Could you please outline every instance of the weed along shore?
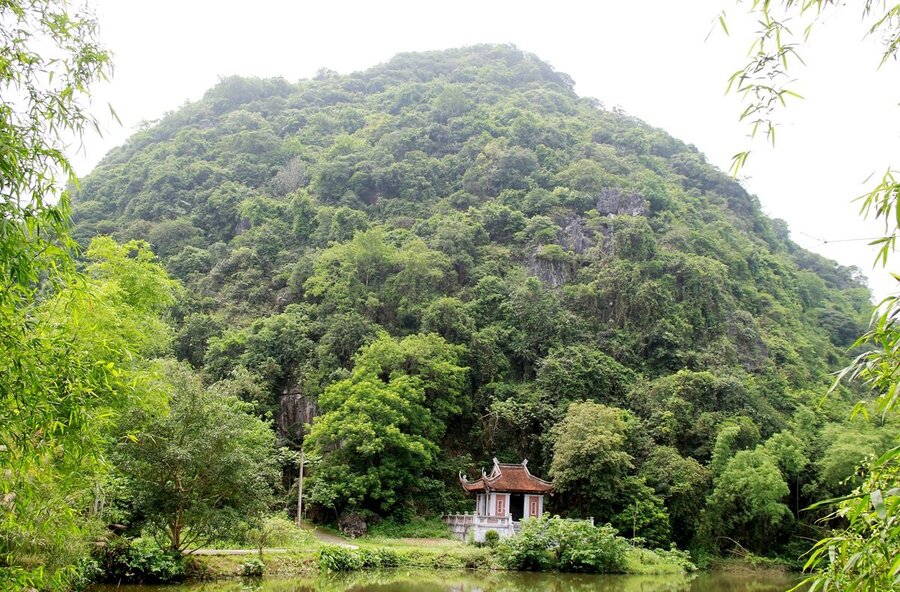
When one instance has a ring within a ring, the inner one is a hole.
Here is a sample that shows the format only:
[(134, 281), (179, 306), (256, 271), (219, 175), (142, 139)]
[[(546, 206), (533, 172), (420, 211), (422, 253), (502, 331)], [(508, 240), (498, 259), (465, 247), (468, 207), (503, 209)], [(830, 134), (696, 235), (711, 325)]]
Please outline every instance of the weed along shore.
[[(200, 581), (251, 576), (271, 578), (302, 577), (333, 573), (400, 568), (428, 570), (456, 570), (517, 571), (498, 550), (483, 546), (478, 547), (452, 541), (436, 541), (432, 539), (405, 539), (394, 541), (363, 541), (355, 548), (336, 545), (324, 545), (314, 550), (288, 550), (272, 553), (264, 550), (261, 560), (258, 555), (210, 554), (196, 555), (188, 560), (191, 567), (185, 570), (183, 579)], [(649, 575), (685, 575), (696, 571), (693, 566), (686, 564), (688, 560), (641, 549), (626, 551), (624, 571), (595, 571), (591, 569), (569, 570), (575, 573), (615, 573)], [(557, 572), (548, 562), (547, 571)]]
[(587, 521), (566, 520), (556, 517), (523, 520), (520, 533), (501, 539), (489, 537), (486, 543), (470, 543), (442, 537), (398, 538), (366, 536), (351, 540), (324, 533), (318, 536), (306, 529), (294, 529), (293, 538), (275, 538), (283, 547), (268, 549), (204, 549), (200, 552), (177, 556), (161, 552), (145, 541), (115, 542), (99, 550), (92, 561), (91, 578), (97, 582), (147, 584), (186, 581), (204, 581), (243, 577), (270, 578), (303, 577), (359, 571), (393, 569), (515, 571), (568, 573), (664, 575), (687, 575), (697, 570), (687, 553), (675, 550), (645, 549), (633, 546), (608, 526), (596, 526)]
[[(707, 570), (693, 570), (677, 561), (637, 548), (628, 553), (627, 574), (604, 574), (551, 571), (519, 571), (508, 568), (497, 548), (469, 545), (446, 539), (424, 538), (386, 539), (365, 538), (354, 541), (355, 547), (325, 544), (317, 548), (273, 553), (264, 550), (262, 556), (206, 555), (192, 558), (192, 571), (184, 579), (165, 586), (166, 592), (243, 592), (249, 587), (258, 592), (281, 592), (303, 590), (339, 592), (375, 589), (381, 592), (408, 592), (412, 587), (419, 592), (558, 592), (561, 586), (573, 591), (636, 592), (783, 592), (798, 582), (798, 574), (786, 570), (760, 566), (744, 561), (730, 560)], [(143, 586), (102, 584), (94, 587), (91, 592), (142, 592)]]

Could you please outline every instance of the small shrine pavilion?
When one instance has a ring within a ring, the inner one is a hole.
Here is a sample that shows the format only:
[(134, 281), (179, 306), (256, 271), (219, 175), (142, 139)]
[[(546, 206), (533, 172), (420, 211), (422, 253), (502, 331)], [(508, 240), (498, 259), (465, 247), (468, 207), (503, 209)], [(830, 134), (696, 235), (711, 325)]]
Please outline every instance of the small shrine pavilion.
[(471, 535), (474, 542), (483, 542), (485, 533), (490, 530), (496, 531), (501, 537), (510, 536), (518, 531), (521, 519), (531, 517), (538, 518), (542, 516), (544, 507), (544, 496), (553, 494), (554, 488), (553, 484), (532, 475), (527, 468), (527, 459), (519, 463), (501, 463), (494, 457), (492, 470), (489, 475), (483, 470), (480, 478), (470, 482), (465, 475), (459, 474), (460, 482), (465, 491), (476, 495), (476, 512), (471, 515), (467, 514), (447, 516), (445, 520), (457, 537), (467, 539)]

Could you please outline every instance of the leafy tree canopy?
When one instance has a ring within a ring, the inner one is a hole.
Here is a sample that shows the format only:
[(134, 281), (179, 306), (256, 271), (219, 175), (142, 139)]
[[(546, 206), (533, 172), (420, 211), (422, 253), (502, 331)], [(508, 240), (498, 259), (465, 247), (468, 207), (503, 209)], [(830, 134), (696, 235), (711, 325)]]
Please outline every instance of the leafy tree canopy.
[(159, 367), (161, 388), (169, 394), (168, 409), (161, 413), (135, 414), (126, 425), (131, 432), (114, 450), (116, 467), (124, 480), (136, 524), (146, 526), (164, 547), (180, 552), (197, 548), (217, 538), (235, 536), (242, 526), (262, 517), (268, 509), (277, 465), (274, 434), (268, 425), (250, 413), (251, 407), (234, 396), (218, 390), (205, 388), (190, 370), (174, 362), (168, 362)]

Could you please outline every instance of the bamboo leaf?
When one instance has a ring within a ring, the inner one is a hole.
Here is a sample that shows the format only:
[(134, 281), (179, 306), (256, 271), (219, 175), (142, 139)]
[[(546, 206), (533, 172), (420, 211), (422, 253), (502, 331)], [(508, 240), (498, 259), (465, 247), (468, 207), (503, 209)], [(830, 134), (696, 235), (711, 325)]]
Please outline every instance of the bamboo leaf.
[(880, 490), (876, 489), (877, 490), (872, 491), (869, 496), (872, 504), (877, 514), (882, 520), (886, 520), (887, 513), (884, 504), (882, 493)]

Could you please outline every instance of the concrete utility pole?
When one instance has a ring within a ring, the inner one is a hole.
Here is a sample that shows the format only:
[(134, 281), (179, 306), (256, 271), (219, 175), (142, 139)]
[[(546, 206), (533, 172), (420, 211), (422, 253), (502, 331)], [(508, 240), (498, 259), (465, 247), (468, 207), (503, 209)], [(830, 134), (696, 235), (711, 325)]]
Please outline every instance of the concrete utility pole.
[(305, 450), (301, 449), (300, 458), (300, 466), (298, 482), (297, 516), (296, 521), (297, 526), (300, 527), (302, 518), (302, 500), (303, 488), (304, 466), (305, 462), (304, 451)]

